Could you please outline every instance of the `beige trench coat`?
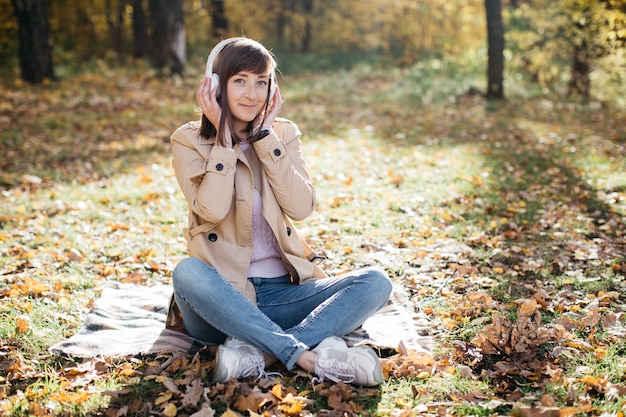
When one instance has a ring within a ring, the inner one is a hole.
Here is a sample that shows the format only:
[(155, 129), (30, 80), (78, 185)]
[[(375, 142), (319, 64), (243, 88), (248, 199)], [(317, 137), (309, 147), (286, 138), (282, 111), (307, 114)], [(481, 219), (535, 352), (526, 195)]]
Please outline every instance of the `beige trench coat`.
[[(254, 289), (247, 279), (247, 273), (252, 253), (252, 211), (253, 191), (255, 187), (261, 192), (263, 206), (263, 214), (277, 238), (283, 261), (294, 283), (302, 283), (312, 279), (323, 278), (327, 276), (313, 261), (317, 256), (299, 235), (292, 222), (303, 220), (313, 212), (316, 206), (316, 193), (310, 178), (301, 152), (300, 129), (287, 119), (277, 118), (273, 125), (274, 133), (253, 144), (254, 150), (244, 151), (238, 144), (232, 149), (214, 146), (214, 138), (206, 138), (200, 135), (200, 122), (190, 122), (180, 127), (171, 136), (174, 169), (178, 183), (189, 205), (188, 226), (183, 232), (187, 243), (187, 255), (201, 259), (213, 267), (236, 288), (252, 301), (257, 302)], [(168, 328), (183, 329), (180, 314), (172, 298), (167, 324)], [(260, 184), (254, 184), (255, 177), (260, 177)]]

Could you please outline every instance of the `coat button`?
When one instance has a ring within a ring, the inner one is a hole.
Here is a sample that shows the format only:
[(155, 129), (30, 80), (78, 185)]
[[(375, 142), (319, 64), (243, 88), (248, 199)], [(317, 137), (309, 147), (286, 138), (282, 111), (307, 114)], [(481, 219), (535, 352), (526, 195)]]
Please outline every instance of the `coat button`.
[(218, 163), (215, 167), (217, 171), (222, 171), (224, 167), (222, 163)]
[(213, 242), (217, 241), (218, 238), (216, 234), (214, 233), (210, 233), (208, 236), (208, 240), (211, 242)]
[(281, 153), (280, 149), (275, 149), (273, 152), (276, 157), (277, 155), (277, 157), (281, 155)]
[(288, 226), (286, 229), (286, 231), (288, 236), (292, 235), (291, 234), (291, 230)]

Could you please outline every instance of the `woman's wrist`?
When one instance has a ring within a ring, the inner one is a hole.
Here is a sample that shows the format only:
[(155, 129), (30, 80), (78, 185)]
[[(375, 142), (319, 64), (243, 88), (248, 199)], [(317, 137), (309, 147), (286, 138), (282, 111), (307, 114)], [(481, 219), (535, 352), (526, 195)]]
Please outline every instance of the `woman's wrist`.
[(268, 136), (272, 133), (271, 126), (269, 127), (262, 127), (260, 131), (254, 136), (249, 140), (249, 143), (253, 143), (258, 141)]

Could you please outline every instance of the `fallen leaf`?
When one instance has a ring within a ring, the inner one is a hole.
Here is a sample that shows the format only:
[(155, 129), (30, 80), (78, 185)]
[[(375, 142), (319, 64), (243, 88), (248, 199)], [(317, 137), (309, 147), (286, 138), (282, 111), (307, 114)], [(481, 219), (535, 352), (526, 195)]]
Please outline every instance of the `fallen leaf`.
[(264, 398), (257, 397), (254, 391), (250, 391), (248, 395), (244, 396), (245, 395), (239, 395), (234, 403), (234, 405), (239, 411), (244, 412), (248, 410), (251, 410), (255, 412), (259, 410), (260, 405), (264, 402)]
[(16, 328), (18, 334), (23, 334), (28, 332), (30, 328), (30, 324), (29, 323), (26, 319), (22, 317), (18, 317), (17, 319)]
[(181, 405), (183, 408), (190, 407), (196, 407), (203, 393), (204, 389), (204, 384), (200, 378), (195, 378), (192, 382), (188, 387), (181, 401)]
[[(214, 417), (215, 415), (215, 410), (213, 409), (209, 406), (206, 406), (189, 416), (192, 417)], [(226, 416), (227, 414), (225, 413), (221, 416)]]
[(176, 405), (172, 403), (168, 403), (163, 409), (162, 413), (167, 417), (175, 417), (177, 414), (177, 409)]

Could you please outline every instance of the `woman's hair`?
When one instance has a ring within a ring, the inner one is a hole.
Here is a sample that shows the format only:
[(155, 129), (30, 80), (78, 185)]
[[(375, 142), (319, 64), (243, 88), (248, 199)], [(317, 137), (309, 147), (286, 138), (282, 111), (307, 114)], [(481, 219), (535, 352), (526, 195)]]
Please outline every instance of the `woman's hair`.
[[(268, 72), (275, 74), (277, 64), (275, 59), (271, 52), (258, 42), (250, 39), (240, 39), (226, 45), (218, 54), (214, 62), (212, 72), (218, 74), (219, 78), (219, 92), (217, 100), (222, 109), (220, 121), (220, 126), (224, 126), (227, 122), (231, 132), (235, 132), (232, 125), (232, 117), (228, 106), (227, 83), (231, 77), (243, 71), (247, 71), (257, 74), (264, 74)], [(217, 130), (203, 113), (201, 125), (201, 134), (208, 138), (215, 136), (223, 143), (223, 137), (225, 129), (221, 129)], [(271, 75), (268, 87), (268, 97), (265, 104), (266, 110), (269, 103), (269, 93), (272, 87), (271, 83), (276, 79)], [(251, 131), (253, 122), (249, 123), (249, 131)]]

